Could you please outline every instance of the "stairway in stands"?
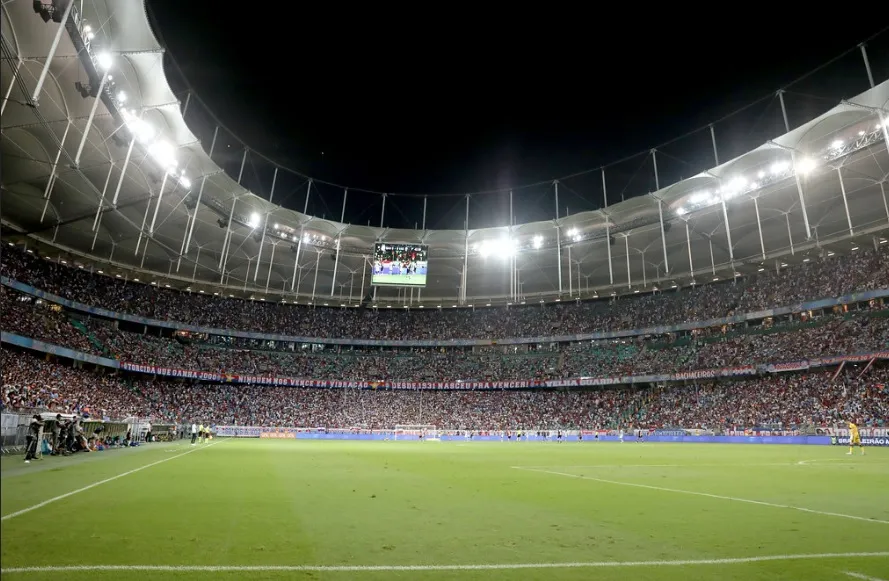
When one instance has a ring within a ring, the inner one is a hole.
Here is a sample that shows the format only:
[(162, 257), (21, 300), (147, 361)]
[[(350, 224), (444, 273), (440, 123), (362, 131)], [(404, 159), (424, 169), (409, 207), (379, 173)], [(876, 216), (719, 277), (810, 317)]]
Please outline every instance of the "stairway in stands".
[(68, 317), (69, 323), (86, 337), (94, 347), (96, 347), (105, 357), (114, 358), (114, 354), (91, 332), (83, 322), (73, 317)]

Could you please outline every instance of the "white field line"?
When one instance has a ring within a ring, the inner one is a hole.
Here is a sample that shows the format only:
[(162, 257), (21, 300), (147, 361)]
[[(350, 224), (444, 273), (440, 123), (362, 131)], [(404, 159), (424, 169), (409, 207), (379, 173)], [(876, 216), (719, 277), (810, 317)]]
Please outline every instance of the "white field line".
[(774, 463), (755, 463), (741, 464), (719, 463), (679, 464), (608, 464), (586, 465), (559, 465), (537, 466), (511, 466), (511, 468), (533, 470), (544, 470), (554, 468), (674, 468), (719, 467), (742, 468), (756, 466), (793, 466), (800, 463), (786, 462), (776, 462)]
[(192, 453), (204, 449), (219, 443), (215, 442), (204, 446), (195, 448), (182, 453), (171, 456), (122, 473), (93, 483), (83, 487), (49, 499), (29, 507), (1, 516), (0, 521), (5, 521), (27, 513), (93, 488), (154, 466)]
[(885, 581), (885, 580), (878, 578), (864, 575), (859, 573), (846, 571), (845, 574), (850, 577), (858, 579), (862, 581)]
[(226, 566), (222, 565), (101, 565), (43, 566), (0, 568), (1, 574), (26, 573), (88, 572), (117, 572), (386, 572), (421, 571), (501, 570), (591, 568), (681, 567), (685, 566), (724, 565), (797, 560), (866, 558), (873, 557), (889, 557), (889, 552), (824, 553), (814, 554), (793, 554), (750, 557), (689, 560), (617, 561), (585, 562), (483, 564), (427, 565), (267, 565)]
[(808, 513), (849, 519), (872, 523), (889, 525), (889, 521), (845, 514), (818, 510), (788, 505), (708, 493), (671, 488), (605, 479), (562, 472), (541, 469), (523, 468), (516, 467), (516, 469), (562, 476), (616, 485), (626, 486), (656, 491), (677, 493), (738, 502), (770, 507), (795, 510)]

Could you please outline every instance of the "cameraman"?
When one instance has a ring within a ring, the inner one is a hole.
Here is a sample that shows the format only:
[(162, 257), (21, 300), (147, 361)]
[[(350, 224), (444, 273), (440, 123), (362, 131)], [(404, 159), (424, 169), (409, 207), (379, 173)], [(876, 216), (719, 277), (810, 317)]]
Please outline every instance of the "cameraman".
[(26, 450), (25, 463), (30, 463), (30, 459), (36, 459), (40, 433), (44, 425), (44, 422), (39, 414), (35, 414), (31, 419), (29, 423), (27, 436), (26, 437)]

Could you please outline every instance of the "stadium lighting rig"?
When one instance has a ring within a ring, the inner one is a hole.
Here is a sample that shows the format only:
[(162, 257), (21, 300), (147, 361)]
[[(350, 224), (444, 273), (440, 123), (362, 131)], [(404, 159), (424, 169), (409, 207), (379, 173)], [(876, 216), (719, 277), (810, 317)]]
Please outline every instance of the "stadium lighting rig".
[(828, 164), (883, 139), (882, 125), (878, 123), (871, 131), (859, 130), (856, 139), (848, 141), (841, 139), (834, 139), (819, 155), (812, 157), (802, 157), (795, 160), (783, 160), (775, 162), (764, 170), (760, 170), (753, 176), (737, 176), (728, 180), (723, 186), (713, 189), (697, 191), (689, 196), (685, 205), (676, 209), (676, 214), (680, 217), (692, 212), (728, 201), (740, 195), (748, 194), (796, 176), (807, 176)]
[[(167, 141), (159, 138), (156, 129), (134, 112), (126, 107), (128, 96), (124, 90), (117, 88), (115, 78), (110, 72), (114, 65), (114, 57), (109, 51), (98, 50), (94, 43), (96, 35), (91, 26), (74, 7), (72, 2), (73, 19), (76, 31), (93, 67), (97, 76), (102, 76), (99, 83), (90, 82), (88, 86), (78, 82), (76, 87), (83, 97), (92, 96), (98, 98), (103, 95), (111, 105), (111, 114), (117, 113), (134, 140), (145, 147), (149, 157), (155, 161), (165, 172), (167, 176), (172, 177), (187, 191), (192, 187), (192, 181), (179, 166), (174, 145)], [(34, 7), (42, 16), (45, 6), (39, 0), (35, 0)], [(59, 11), (54, 5), (49, 7), (53, 15)]]

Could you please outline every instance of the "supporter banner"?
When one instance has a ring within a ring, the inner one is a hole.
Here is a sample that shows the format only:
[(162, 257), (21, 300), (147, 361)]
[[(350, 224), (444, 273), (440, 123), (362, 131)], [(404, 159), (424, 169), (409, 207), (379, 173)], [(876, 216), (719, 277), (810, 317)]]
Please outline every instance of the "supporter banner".
[(763, 366), (764, 371), (771, 373), (787, 372), (804, 370), (816, 367), (830, 366), (840, 364), (847, 362), (869, 362), (873, 359), (889, 359), (889, 351), (879, 351), (874, 353), (846, 355), (840, 356), (824, 357), (805, 361), (771, 364)]
[(686, 430), (678, 429), (680, 430), (666, 430), (660, 429), (662, 430), (655, 430), (649, 433), (649, 436), (676, 436), (681, 437), (686, 435)]
[(293, 430), (271, 430), (267, 431), (262, 431), (260, 434), (260, 438), (277, 439), (295, 439), (297, 432)]
[(379, 340), (306, 337), (209, 328), (124, 314), (66, 299), (0, 275), (0, 283), (14, 289), (72, 309), (107, 318), (122, 320), (144, 325), (231, 337), (303, 343), (314, 343), (365, 346), (440, 347), (524, 344), (598, 340), (644, 335), (658, 335), (701, 328), (716, 327), (805, 311), (823, 309), (838, 305), (860, 302), (889, 296), (889, 289), (880, 289), (838, 297), (717, 319), (633, 330), (561, 335), (543, 337), (482, 340), (457, 339), (449, 340)]
[(380, 381), (337, 381), (268, 376), (244, 375), (185, 370), (122, 362), (118, 364), (122, 370), (168, 377), (241, 384), (298, 387), (385, 390), (490, 390), (523, 389), (546, 387), (578, 387), (634, 384), (750, 376), (763, 372), (787, 371), (832, 364), (842, 361), (867, 361), (873, 358), (889, 358), (889, 350), (873, 354), (844, 356), (828, 358), (802, 363), (777, 364), (756, 367), (752, 365), (720, 369), (700, 370), (670, 374), (627, 376), (599, 378), (588, 378), (499, 382), (402, 382)]
[[(889, 437), (873, 436), (861, 436), (861, 442), (864, 447), (889, 447)], [(847, 436), (833, 436), (831, 439), (831, 443), (835, 445), (849, 446), (850, 438)]]
[(117, 368), (120, 364), (115, 360), (110, 359), (76, 351), (67, 348), (11, 333), (3, 331), (0, 334), (0, 342), (11, 344), (16, 346), (70, 359), (111, 368)]
[(215, 436), (234, 437), (240, 437), (257, 438), (261, 437), (262, 428), (253, 426), (217, 426), (215, 432)]

